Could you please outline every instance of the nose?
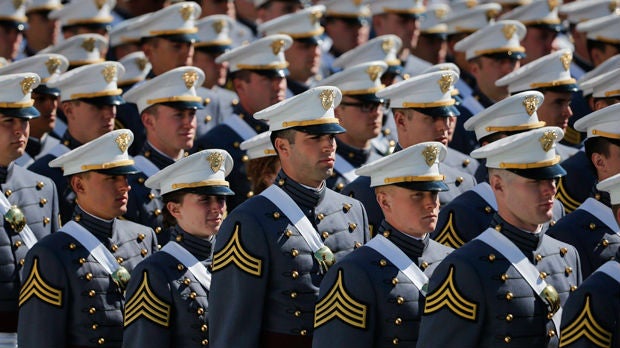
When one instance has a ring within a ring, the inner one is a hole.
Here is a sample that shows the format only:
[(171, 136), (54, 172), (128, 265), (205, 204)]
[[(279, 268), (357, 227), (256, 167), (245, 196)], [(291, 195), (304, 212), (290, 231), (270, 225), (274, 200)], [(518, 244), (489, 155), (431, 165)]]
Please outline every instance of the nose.
[(549, 179), (547, 180), (542, 180), (540, 185), (542, 190), (546, 197), (547, 196), (555, 196), (557, 189), (556, 185), (556, 181), (553, 179)]
[(572, 109), (570, 106), (570, 104), (567, 104), (565, 108), (563, 110), (563, 115), (566, 119), (570, 118), (573, 114)]

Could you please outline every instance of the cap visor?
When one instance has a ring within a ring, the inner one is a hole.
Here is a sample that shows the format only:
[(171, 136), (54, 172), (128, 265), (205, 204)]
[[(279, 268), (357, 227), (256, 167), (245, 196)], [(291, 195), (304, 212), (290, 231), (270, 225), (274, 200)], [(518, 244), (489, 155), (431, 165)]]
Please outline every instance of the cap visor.
[(119, 95), (115, 96), (106, 96), (91, 98), (84, 98), (80, 99), (80, 100), (93, 105), (120, 105), (125, 103), (124, 99)]
[(233, 48), (229, 45), (210, 45), (208, 46), (197, 46), (196, 45), (195, 50), (205, 53), (213, 54), (217, 54), (224, 53), (228, 51)]
[(451, 106), (446, 106), (427, 108), (412, 108), (417, 111), (433, 117), (444, 117), (459, 116), (460, 113), (455, 105), (449, 105)]
[(397, 75), (401, 75), (403, 71), (403, 67), (400, 65), (390, 65), (384, 73), (383, 75), (390, 74)]
[(313, 37), (301, 38), (297, 38), (293, 40), (295, 41), (306, 44), (318, 45), (322, 42), (321, 37), (317, 36), (311, 36)]
[(421, 191), (447, 191), (450, 189), (444, 181), (429, 181), (427, 182), (407, 182), (395, 183), (394, 185), (408, 189), (412, 190)]
[(262, 76), (264, 76), (270, 78), (274, 78), (278, 77), (283, 78), (289, 75), (289, 73), (288, 69), (268, 69), (262, 70), (249, 70)]
[(508, 58), (509, 59), (518, 60), (522, 59), (526, 57), (526, 53), (525, 52), (505, 51), (506, 52), (501, 52), (490, 54), (482, 55), (484, 56), (493, 59), (504, 59)]
[(50, 95), (56, 96), (60, 96), (60, 90), (57, 88), (51, 88), (44, 84), (42, 84), (38, 86), (32, 91), (35, 93)]
[(27, 29), (28, 28), (27, 23), (25, 23), (20, 21), (10, 20), (6, 19), (8, 20), (0, 20), (0, 25), (5, 25), (12, 28), (17, 30), (17, 31), (21, 32)]
[(378, 98), (373, 92), (369, 94), (349, 95), (348, 97), (354, 98), (354, 99), (365, 102), (378, 103), (383, 103), (385, 99)]
[(327, 18), (325, 19), (337, 19), (343, 21), (349, 25), (358, 25), (362, 26), (369, 25), (370, 21), (370, 18), (365, 16), (343, 16), (333, 15), (329, 15), (325, 17)]
[(310, 126), (298, 127), (293, 127), (293, 129), (306, 133), (311, 134), (337, 134), (346, 132), (346, 129), (336, 123), (328, 123), (324, 124)]
[(107, 169), (97, 170), (95, 171), (102, 174), (111, 175), (124, 175), (135, 174), (139, 172), (137, 168), (132, 165), (129, 165), (125, 166), (121, 166)]
[(105, 30), (109, 32), (111, 29), (111, 22), (107, 23), (83, 23), (72, 25), (66, 25), (62, 27), (62, 30), (66, 30), (79, 27), (86, 28), (90, 30)]
[(446, 41), (447, 39), (447, 33), (432, 33), (424, 32), (420, 34), (422, 35), (430, 38), (437, 39), (442, 41)]
[(520, 176), (527, 178), (536, 180), (553, 179), (566, 175), (566, 172), (560, 164), (556, 164), (551, 166), (539, 168), (525, 169), (507, 169), (510, 171)]
[(25, 119), (32, 119), (40, 116), (39, 111), (35, 107), (31, 106), (32, 107), (20, 108), (0, 108), (0, 114), (5, 116), (18, 118)]
[(180, 34), (176, 34), (157, 36), (158, 37), (175, 42), (183, 42), (192, 43), (197, 41), (198, 39), (197, 35), (194, 33), (178, 33)]
[(204, 103), (199, 102), (183, 101), (179, 101), (177, 102), (170, 102), (162, 103), (160, 104), (165, 105), (178, 110), (197, 109), (204, 109)]
[(204, 187), (199, 187), (191, 190), (195, 193), (203, 195), (205, 195), (226, 196), (235, 195), (234, 191), (232, 191), (229, 187), (225, 186), (202, 186)]
[(579, 91), (579, 87), (576, 84), (572, 83), (570, 84), (560, 85), (542, 88), (542, 89), (546, 91), (561, 92), (566, 92), (570, 93)]

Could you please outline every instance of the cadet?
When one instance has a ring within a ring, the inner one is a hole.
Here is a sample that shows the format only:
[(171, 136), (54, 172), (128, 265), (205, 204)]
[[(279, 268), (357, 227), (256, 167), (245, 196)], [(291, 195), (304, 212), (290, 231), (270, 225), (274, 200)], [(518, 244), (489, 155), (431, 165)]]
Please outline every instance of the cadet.
[(39, 112), (32, 106), (31, 91), (39, 85), (40, 79), (35, 73), (21, 73), (0, 75), (0, 189), (0, 213), (3, 218), (0, 227), (0, 257), (3, 261), (0, 270), (0, 347), (17, 347), (18, 301), (19, 287), (23, 280), (21, 276), (23, 263), (27, 252), (40, 239), (56, 231), (58, 227), (58, 198), (54, 183), (49, 179), (22, 168), (13, 162), (25, 152), (28, 135), (28, 121), (38, 116)]
[(234, 167), (229, 178), (230, 183), (237, 194), (227, 202), (229, 211), (233, 209), (252, 195), (245, 166), (244, 153), (239, 147), (240, 143), (268, 129), (267, 124), (263, 121), (255, 119), (251, 116), (257, 112), (272, 105), (284, 100), (286, 91), (286, 69), (288, 65), (284, 57), (284, 51), (292, 45), (292, 39), (286, 35), (271, 35), (255, 41), (248, 45), (239, 47), (223, 54), (216, 59), (217, 63), (228, 62), (231, 80), (235, 91), (239, 97), (239, 102), (233, 109), (233, 115), (224, 115), (224, 122), (196, 140), (195, 148), (199, 150), (211, 148), (218, 148), (226, 150), (234, 158)]
[(345, 185), (350, 183), (358, 177), (354, 170), (365, 164), (374, 161), (382, 157), (371, 145), (371, 140), (375, 138), (380, 134), (384, 112), (385, 100), (377, 97), (375, 93), (383, 89), (380, 78), (387, 68), (387, 64), (381, 61), (373, 61), (354, 66), (334, 74), (318, 83), (323, 86), (336, 86), (342, 91), (343, 99), (334, 111), (340, 123), (347, 131), (336, 135), (336, 158), (333, 176), (326, 180), (328, 187), (338, 192), (342, 191)]
[[(573, 93), (578, 91), (576, 81), (570, 74), (570, 66), (572, 59), (572, 52), (567, 49), (562, 49), (532, 61), (513, 72), (501, 78), (495, 82), (496, 86), (507, 86), (509, 93), (512, 94), (529, 90), (537, 90), (544, 94), (544, 102), (538, 106), (537, 112), (539, 119), (549, 126), (559, 127), (566, 133), (569, 121), (573, 114), (570, 104)], [(563, 161), (578, 152), (576, 148), (561, 144), (556, 144), (556, 151)]]
[[(473, 239), (488, 228), (492, 218), (497, 210), (497, 203), (491, 187), (488, 182), (488, 169), (484, 165), (480, 169), (485, 171), (484, 175), (480, 174), (480, 182), (470, 190), (455, 198), (440, 211), (437, 227), (430, 237), (442, 244), (455, 248), (459, 248), (469, 241)], [(543, 103), (544, 97), (539, 91), (528, 91), (516, 94), (496, 103), (469, 119), (465, 124), (466, 130), (475, 131), (480, 147), (504, 137), (544, 126), (544, 122), (538, 121), (537, 108)], [(558, 220), (565, 214), (561, 202), (554, 201), (552, 222)], [(548, 224), (545, 224), (543, 229), (547, 230)]]
[(126, 55), (117, 61), (122, 64), (125, 72), (121, 78), (117, 82), (117, 86), (122, 89), (123, 94), (135, 86), (143, 82), (151, 69), (151, 65), (145, 55), (143, 51), (137, 51)]
[(227, 196), (234, 194), (225, 178), (232, 168), (232, 158), (224, 150), (205, 150), (180, 160), (155, 174), (146, 181), (147, 187), (160, 191), (164, 202), (166, 220), (171, 226), (171, 240), (159, 252), (148, 257), (135, 268), (128, 286), (124, 325), (123, 347), (203, 347), (208, 345), (208, 306), (211, 275), (207, 268), (211, 263), (212, 244), (224, 218)]
[(311, 347), (314, 310), (321, 280), (329, 267), (369, 239), (367, 219), (362, 205), (357, 201), (326, 188), (325, 181), (333, 170), (335, 155), (335, 135), (344, 131), (335, 118), (333, 109), (339, 104), (342, 96), (336, 87), (326, 86), (314, 88), (259, 112), (254, 117), (269, 121), (272, 141), (280, 159), (282, 168), (274, 184), (258, 195), (245, 202), (230, 213), (222, 225), (215, 244), (212, 270), (213, 274), (210, 300), (211, 318), (218, 318), (210, 323), (211, 347)]
[(307, 90), (318, 77), (321, 60), (321, 51), (320, 47), (321, 39), (324, 29), (320, 24), (320, 20), (324, 13), (326, 8), (322, 5), (316, 5), (273, 19), (258, 26), (258, 31), (264, 35), (285, 34), (290, 36), (293, 40), (292, 44), (285, 52), (285, 59), (289, 63), (288, 68), (289, 73), (287, 77), (287, 97), (299, 94)]
[[(438, 141), (446, 145), (448, 141), (449, 122), (452, 122), (451, 116), (459, 115), (455, 105), (455, 100), (450, 96), (453, 85), (458, 78), (457, 74), (452, 71), (439, 71), (413, 77), (390, 86), (376, 93), (377, 97), (388, 100), (396, 123), (399, 142), (396, 149), (401, 149), (420, 143), (430, 141)], [(344, 188), (343, 194), (351, 196), (363, 202), (369, 217), (369, 222), (372, 230), (378, 227), (383, 218), (381, 210), (377, 203), (374, 193), (370, 187), (368, 178), (360, 177)], [(475, 179), (470, 175), (448, 166), (441, 166), (442, 174), (446, 176), (446, 183), (450, 189), (439, 193), (440, 204), (445, 205), (460, 194), (472, 188), (476, 183)]]
[(34, 106), (41, 115), (29, 122), (30, 132), (25, 152), (21, 157), (16, 160), (16, 164), (26, 167), (33, 163), (35, 159), (39, 158), (46, 154), (61, 141), (50, 135), (54, 128), (56, 121), (59, 102), (60, 89), (47, 87), (47, 82), (51, 79), (56, 78), (67, 70), (68, 66), (68, 61), (64, 56), (56, 54), (40, 54), (32, 57), (25, 58), (0, 68), (0, 75), (31, 72), (36, 73), (41, 79), (41, 84), (34, 88), (31, 95), (34, 102)]
[(241, 143), (240, 148), (246, 152), (248, 157), (247, 166), (248, 179), (250, 180), (253, 194), (259, 194), (273, 183), (281, 168), (280, 161), (270, 139), (271, 133), (268, 131), (257, 135)]
[(422, 15), (423, 19), (419, 26), (419, 35), (415, 46), (411, 48), (411, 54), (407, 59), (404, 73), (408, 76), (414, 76), (420, 74), (433, 65), (445, 62), (447, 51), (447, 45), (446, 41), (447, 35), (447, 25), (442, 22), (449, 10), (449, 5), (441, 3), (429, 3)]
[(72, 221), (65, 224), (59, 231), (40, 241), (28, 253), (24, 268), (24, 282), (20, 291), (19, 336), (20, 347), (41, 347), (45, 346), (70, 347), (120, 347), (122, 342), (123, 307), (125, 303), (123, 295), (132, 269), (156, 248), (156, 240), (154, 233), (150, 228), (117, 218), (126, 212), (129, 187), (126, 176), (137, 171), (127, 153), (127, 149), (133, 140), (133, 136), (129, 130), (116, 130), (108, 133), (61, 156), (50, 162), (50, 166), (62, 168), (76, 194), (78, 203), (75, 208)]
[(18, 57), (23, 38), (23, 32), (26, 27), (27, 18), (25, 14), (25, 1), (0, 0), (0, 58), (4, 58), (9, 62), (14, 60)]
[(430, 240), (429, 234), (435, 227), (439, 210), (438, 192), (448, 189), (439, 170), (439, 163), (446, 155), (445, 145), (437, 142), (427, 142), (414, 145), (355, 170), (360, 175), (370, 176), (379, 204), (385, 217), (378, 229), (376, 236), (364, 246), (356, 250), (332, 267), (321, 284), (315, 317), (313, 347), (386, 347), (396, 345), (415, 348), (428, 278), (439, 263), (452, 249)]
[(24, 31), (24, 36), (27, 40), (22, 53), (25, 57), (34, 55), (44, 48), (57, 43), (60, 24), (58, 20), (52, 19), (48, 16), (51, 11), (62, 7), (61, 0), (31, 0), (26, 3), (27, 26)]
[(118, 78), (124, 71), (122, 65), (117, 62), (106, 62), (97, 64), (90, 64), (72, 70), (61, 75), (56, 79), (47, 83), (48, 87), (56, 88), (60, 90), (61, 107), (67, 118), (68, 127), (60, 143), (51, 149), (48, 154), (37, 159), (28, 169), (50, 178), (57, 184), (60, 200), (60, 207), (62, 223), (70, 221), (73, 210), (75, 195), (64, 178), (60, 168), (49, 168), (48, 163), (52, 160), (114, 129), (114, 122), (116, 114), (116, 106), (124, 102), (121, 96), (121, 90), (117, 88), (116, 82)]
[(542, 224), (551, 220), (556, 177), (564, 174), (554, 147), (564, 134), (558, 127), (544, 127), (501, 139), (472, 152), (474, 158), (486, 158), (486, 164), (490, 171), (490, 185), (498, 203), (498, 212), (493, 218), (489, 228), (473, 240), (448, 255), (436, 269), (430, 279), (420, 330), (419, 342), (423, 342), (423, 347), (495, 347), (506, 344), (522, 347), (557, 347), (561, 307), (570, 293), (582, 282), (578, 254), (572, 246), (558, 241), (541, 232)]
[[(49, 13), (49, 18), (55, 20), (59, 20), (63, 37), (66, 39), (76, 35), (89, 33), (102, 35), (109, 40), (109, 33), (113, 19), (111, 12), (116, 3), (116, 0), (98, 0), (96, 1), (72, 1)], [(108, 51), (106, 46), (105, 52)]]
[(136, 104), (141, 116), (142, 122), (146, 131), (146, 141), (138, 155), (134, 157), (139, 173), (129, 176), (129, 184), (133, 189), (129, 194), (130, 198), (127, 207), (127, 212), (124, 217), (135, 222), (152, 227), (158, 236), (159, 245), (164, 245), (170, 238), (168, 231), (164, 230), (162, 213), (163, 205), (157, 193), (144, 186), (145, 180), (155, 173), (187, 155), (187, 151), (193, 147), (196, 129), (196, 110), (203, 108), (202, 98), (196, 95), (196, 88), (201, 85), (204, 79), (204, 75), (200, 69), (193, 67), (180, 67), (169, 71), (150, 80), (130, 90), (124, 95), (127, 100)]
[[(608, 261), (592, 273), (568, 299), (564, 307), (562, 318), (562, 333), (560, 337), (560, 347), (617, 347), (620, 343), (620, 328), (618, 324), (620, 317), (619, 307), (620, 277), (620, 251), (617, 251), (614, 259)], [(597, 186), (599, 190), (609, 192), (613, 213), (613, 218), (617, 224), (620, 220), (620, 175), (615, 175), (600, 182)]]
[[(614, 217), (608, 195), (597, 191), (595, 187), (590, 187), (591, 195), (578, 208), (559, 221), (556, 225), (550, 228), (547, 234), (566, 243), (573, 245), (578, 251), (580, 256), (582, 273), (585, 278), (605, 262), (615, 256), (620, 244), (619, 228)], [(588, 132), (585, 142), (585, 152), (591, 167), (595, 170), (597, 181), (601, 181), (620, 173), (620, 126), (617, 121), (617, 116), (620, 109), (620, 105), (616, 104), (592, 113), (575, 122), (576, 130)]]

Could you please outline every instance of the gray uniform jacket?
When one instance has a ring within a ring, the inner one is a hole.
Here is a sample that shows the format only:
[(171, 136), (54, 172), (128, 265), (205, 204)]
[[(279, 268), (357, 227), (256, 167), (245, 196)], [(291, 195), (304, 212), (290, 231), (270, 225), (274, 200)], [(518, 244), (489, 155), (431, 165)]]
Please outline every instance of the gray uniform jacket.
[[(372, 347), (392, 347), (396, 344), (400, 347), (416, 347), (421, 314), (424, 307), (424, 297), (411, 280), (383, 255), (371, 247), (364, 246), (351, 253), (329, 271), (321, 284), (316, 310), (315, 329), (313, 340), (313, 348), (330, 347), (357, 348)], [(430, 240), (428, 234), (421, 240), (412, 238), (394, 229), (387, 222), (383, 221), (378, 231), (395, 245), (418, 267), (429, 277), (437, 266), (453, 249), (447, 247)]]
[[(313, 328), (314, 306), (323, 276), (308, 244), (294, 225), (277, 206), (265, 197), (259, 195), (252, 198), (231, 212), (222, 225), (217, 237), (214, 250), (210, 304), (211, 318), (218, 318), (210, 324), (211, 347), (266, 347), (290, 344), (310, 347)], [(304, 187), (290, 179), (281, 170), (275, 182), (294, 200), (320, 234), (322, 240), (334, 253), (336, 260), (340, 260), (355, 248), (363, 245), (369, 238), (366, 214), (359, 202), (323, 187), (318, 191)], [(277, 345), (270, 344), (275, 337), (281, 339)]]
[[(121, 347), (122, 340), (124, 293), (102, 266), (88, 251), (82, 244), (68, 234), (57, 232), (39, 241), (28, 253), (24, 267), (24, 281), (20, 295), (18, 338), (20, 347), (28, 348), (103, 347)], [(74, 219), (97, 238), (112, 254), (122, 266), (131, 272), (139, 262), (152, 253), (156, 246), (156, 239), (154, 233), (150, 228), (127, 221), (115, 219), (111, 222), (101, 220), (83, 212), (80, 208), (76, 207)]]
[[(513, 265), (499, 251), (479, 240), (473, 240), (446, 257), (431, 276), (420, 331), (418, 347), (461, 347), (465, 348), (510, 346), (515, 347), (558, 347), (558, 339), (553, 321), (548, 317), (550, 311), (547, 305), (532, 289)], [(557, 290), (561, 305), (565, 303), (570, 291), (575, 289), (582, 282), (578, 254), (572, 246), (558, 241), (542, 233), (535, 234), (526, 232), (509, 225), (496, 214), (491, 224), (520, 249), (539, 272), (544, 272), (545, 281)]]

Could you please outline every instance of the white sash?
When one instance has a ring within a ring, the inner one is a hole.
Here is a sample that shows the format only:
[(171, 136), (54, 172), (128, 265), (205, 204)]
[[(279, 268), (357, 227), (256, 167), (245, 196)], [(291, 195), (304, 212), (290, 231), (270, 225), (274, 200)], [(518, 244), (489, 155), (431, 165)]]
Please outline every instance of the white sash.
[(138, 169), (144, 174), (148, 177), (150, 177), (159, 171), (159, 168), (148, 159), (145, 157), (141, 155), (134, 157), (134, 166)]
[(608, 261), (596, 270), (595, 272), (601, 272), (609, 276), (615, 280), (616, 282), (620, 283), (620, 263), (616, 260), (611, 260), (609, 261)]
[(351, 182), (359, 177), (355, 173), (356, 168), (352, 165), (343, 157), (336, 153), (336, 159), (334, 169), (350, 183)]
[[(532, 264), (516, 245), (509, 240), (506, 236), (493, 229), (488, 229), (475, 238), (489, 245), (500, 253), (512, 264), (538, 296), (547, 304), (547, 300), (542, 296), (543, 291), (548, 284), (540, 277), (540, 273), (536, 267)], [(560, 332), (560, 324), (562, 309), (562, 307), (553, 315), (552, 320), (559, 338)]]
[(611, 230), (617, 233), (620, 229), (614, 217), (612, 210), (608, 207), (602, 203), (595, 199), (590, 197), (585, 200), (578, 208), (579, 209), (584, 210), (597, 218), (607, 225)]
[(50, 150), (49, 154), (53, 155), (55, 157), (59, 157), (64, 154), (70, 151), (70, 149), (63, 144), (61, 143), (59, 143)]
[(323, 242), (320, 238), (318, 233), (309, 220), (291, 197), (276, 185), (272, 185), (259, 194), (268, 199), (278, 207), (287, 217), (291, 221), (314, 253), (324, 246)]
[(480, 103), (480, 102), (471, 95), (464, 97), (463, 102), (460, 104), (468, 110), (474, 115), (484, 110), (485, 109)]
[(226, 117), (222, 123), (228, 126), (235, 132), (244, 140), (250, 139), (258, 133), (248, 124), (242, 119), (237, 115), (231, 115)]
[(17, 342), (17, 333), (8, 333), (0, 332), (0, 348), (16, 348), (18, 347)]
[(478, 184), (471, 189), (471, 190), (477, 194), (482, 198), (496, 211), (497, 211), (497, 202), (493, 193), (492, 189), (488, 183), (484, 182)]
[[(35, 245), (37, 241), (36, 237), (28, 225), (26, 220), (26, 223), (22, 230), (18, 232), (22, 240), (26, 246), (30, 249)], [(11, 204), (5, 196), (5, 195), (0, 193), (0, 213), (3, 217), (11, 207)]]
[(422, 294), (424, 296), (426, 296), (426, 289), (425, 285), (427, 284), (429, 279), (423, 272), (406, 254), (390, 241), (379, 233), (370, 241), (365, 245), (375, 250), (385, 257), (399, 269), (416, 287)]
[(112, 254), (95, 236), (82, 226), (74, 221), (70, 221), (63, 226), (58, 232), (66, 233), (75, 239), (85, 248), (86, 248), (96, 261), (101, 264), (108, 275), (111, 275), (120, 268), (120, 266), (115, 258)]
[(210, 289), (211, 279), (211, 274), (207, 270), (205, 266), (189, 252), (184, 248), (174, 241), (170, 241), (159, 251), (165, 252), (174, 257), (186, 267), (207, 291)]

